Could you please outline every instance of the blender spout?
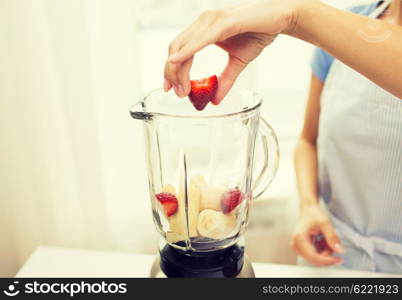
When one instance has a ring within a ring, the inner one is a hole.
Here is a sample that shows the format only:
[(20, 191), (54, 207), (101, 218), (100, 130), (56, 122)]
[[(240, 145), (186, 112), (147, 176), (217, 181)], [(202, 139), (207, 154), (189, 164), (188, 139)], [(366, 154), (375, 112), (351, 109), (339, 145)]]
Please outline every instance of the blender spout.
[(143, 120), (151, 120), (153, 117), (152, 113), (146, 112), (146, 106), (144, 101), (140, 101), (138, 102), (130, 108), (130, 114), (134, 119)]

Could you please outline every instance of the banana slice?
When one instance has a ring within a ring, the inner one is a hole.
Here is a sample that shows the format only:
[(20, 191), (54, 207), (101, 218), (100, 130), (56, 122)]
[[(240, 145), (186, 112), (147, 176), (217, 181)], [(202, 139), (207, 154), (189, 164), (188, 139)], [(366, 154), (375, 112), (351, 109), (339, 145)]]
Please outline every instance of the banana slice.
[(210, 209), (204, 209), (199, 215), (198, 220), (198, 224), (197, 228), (199, 232), (202, 236), (214, 239), (221, 239), (226, 238), (235, 227), (236, 223), (236, 218), (232, 215), (225, 215), (221, 212)]
[(175, 232), (169, 231), (167, 232), (166, 233), (166, 238), (169, 243), (174, 243), (185, 240), (186, 238), (185, 236)]
[(169, 230), (166, 234), (166, 238), (168, 242), (173, 243), (186, 239), (186, 230), (185, 223), (184, 204), (183, 200), (179, 197), (177, 195), (175, 187), (169, 184), (168, 184), (163, 187), (162, 191), (170, 193), (175, 195), (178, 199), (178, 209), (176, 213), (172, 216), (168, 218), (169, 222)]
[(162, 190), (164, 192), (170, 193), (176, 196), (177, 196), (175, 187), (169, 184), (168, 184), (164, 186)]
[[(201, 176), (194, 176), (190, 181), (188, 185), (187, 193), (188, 199), (188, 229), (187, 226), (185, 196), (184, 184), (179, 190), (178, 201), (178, 209), (175, 215), (169, 217), (169, 221), (170, 225), (169, 231), (166, 235), (167, 240), (172, 243), (179, 241), (198, 236), (197, 226), (197, 222), (200, 209), (201, 187), (206, 185), (204, 178)], [(164, 187), (168, 193), (170, 189), (170, 191), (174, 191), (174, 187), (168, 185)]]
[(168, 235), (166, 235), (168, 241), (173, 243), (179, 241), (178, 238), (181, 238), (181, 240), (185, 240), (188, 239), (186, 220), (185, 204), (185, 200), (183, 196), (183, 194), (180, 190), (179, 195), (177, 195), (178, 203), (178, 208), (176, 213), (170, 217), (169, 218), (168, 217), (170, 226), (169, 230), (170, 234), (169, 235), (170, 239), (168, 239)]
[(221, 209), (221, 198), (226, 189), (218, 187), (206, 187), (201, 190), (201, 210), (210, 209), (218, 211), (222, 210)]
[(204, 178), (201, 176), (194, 176), (190, 181), (188, 188), (188, 213), (189, 231), (190, 237), (194, 237), (198, 236), (197, 226), (197, 222), (200, 210), (201, 192), (201, 188), (206, 185)]
[(195, 175), (197, 176), (193, 176), (190, 181), (190, 184), (200, 189), (207, 187), (207, 184), (203, 176), (201, 175)]

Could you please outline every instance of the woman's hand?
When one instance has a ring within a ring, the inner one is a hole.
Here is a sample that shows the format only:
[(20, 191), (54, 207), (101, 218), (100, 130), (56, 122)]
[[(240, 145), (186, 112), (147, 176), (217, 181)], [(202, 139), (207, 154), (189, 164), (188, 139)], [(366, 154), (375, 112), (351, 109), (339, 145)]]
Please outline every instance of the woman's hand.
[(402, 99), (402, 76), (394, 76), (402, 69), (402, 61), (400, 54), (402, 50), (402, 26), (385, 22), (380, 22), (379, 33), (386, 33), (387, 38), (380, 42), (372, 42), (358, 33), (368, 30), (369, 18), (336, 9), (318, 0), (261, 0), (253, 2), (246, 3), (224, 9), (204, 12), (194, 23), (185, 30), (170, 44), (168, 60), (165, 65), (165, 80), (164, 87), (166, 91), (173, 87), (180, 98), (188, 95), (190, 91), (189, 73), (195, 53), (210, 44), (216, 44), (229, 53), (229, 61), (219, 80), (219, 86), (215, 103), (219, 103), (231, 87), (239, 74), (263, 49), (273, 41), (278, 34), (283, 33), (316, 45), (397, 97)]
[(206, 11), (191, 25), (176, 37), (169, 47), (169, 56), (165, 65), (164, 77), (165, 77), (164, 90), (168, 91), (173, 87), (178, 97), (186, 97), (190, 91), (190, 84), (189, 73), (192, 63), (194, 54), (208, 45), (215, 44), (227, 52), (229, 57), (227, 65), (219, 78), (219, 86), (214, 104), (218, 104), (231, 88), (241, 71), (254, 59), (260, 54), (262, 50), (272, 42), (279, 33), (290, 31), (294, 25), (295, 15), (294, 0), (262, 0), (243, 4), (219, 10)]
[[(304, 207), (300, 210), (300, 218), (291, 242), (291, 245), (297, 254), (301, 256), (308, 261), (308, 262), (317, 266), (324, 266), (342, 263), (342, 259), (332, 254), (336, 253), (339, 254), (343, 252), (340, 240), (335, 230), (327, 216), (321, 208), (316, 204), (312, 204)], [(317, 245), (314, 242), (314, 237), (318, 235), (324, 235), (326, 243), (318, 249)]]

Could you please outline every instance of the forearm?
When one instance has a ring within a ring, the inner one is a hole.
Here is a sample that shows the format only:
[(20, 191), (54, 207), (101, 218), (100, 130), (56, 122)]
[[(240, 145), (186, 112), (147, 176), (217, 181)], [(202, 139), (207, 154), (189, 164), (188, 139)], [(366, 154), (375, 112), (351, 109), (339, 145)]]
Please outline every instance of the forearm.
[(299, 141), (296, 147), (294, 155), (294, 160), (297, 182), (299, 196), (300, 202), (300, 207), (302, 208), (306, 206), (318, 203), (317, 171), (317, 155), (316, 146), (310, 142), (302, 138)]
[[(298, 4), (296, 10), (295, 25), (294, 29), (288, 34), (314, 44), (323, 49), (344, 63), (396, 96), (402, 99), (402, 77), (400, 73), (402, 69), (402, 27), (382, 21), (378, 21), (370, 20), (366, 17), (339, 10), (315, 0), (296, 0)], [(375, 22), (375, 31), (373, 34), (373, 25), (368, 22)]]

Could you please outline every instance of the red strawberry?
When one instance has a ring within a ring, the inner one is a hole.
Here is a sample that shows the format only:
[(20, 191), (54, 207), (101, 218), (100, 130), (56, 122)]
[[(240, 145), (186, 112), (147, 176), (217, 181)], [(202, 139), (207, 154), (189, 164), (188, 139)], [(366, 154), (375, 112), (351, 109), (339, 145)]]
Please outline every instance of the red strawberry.
[(223, 194), (221, 198), (221, 208), (224, 214), (228, 214), (241, 203), (244, 199), (244, 195), (239, 189), (235, 188), (228, 191)]
[(170, 201), (162, 204), (162, 205), (164, 209), (165, 214), (169, 217), (173, 215), (177, 212), (178, 206), (178, 202), (170, 202)]
[(178, 207), (178, 203), (177, 198), (172, 194), (167, 192), (164, 192), (157, 194), (156, 197), (161, 204), (162, 204), (165, 214), (169, 217), (173, 215), (177, 212)]
[(216, 75), (206, 78), (198, 80), (191, 80), (191, 91), (188, 97), (194, 106), (198, 110), (203, 110), (210, 101), (214, 100), (216, 93), (218, 85), (218, 80)]
[(313, 237), (313, 241), (315, 246), (316, 251), (319, 253), (320, 253), (328, 249), (330, 249), (328, 245), (324, 236), (322, 235), (318, 235)]

